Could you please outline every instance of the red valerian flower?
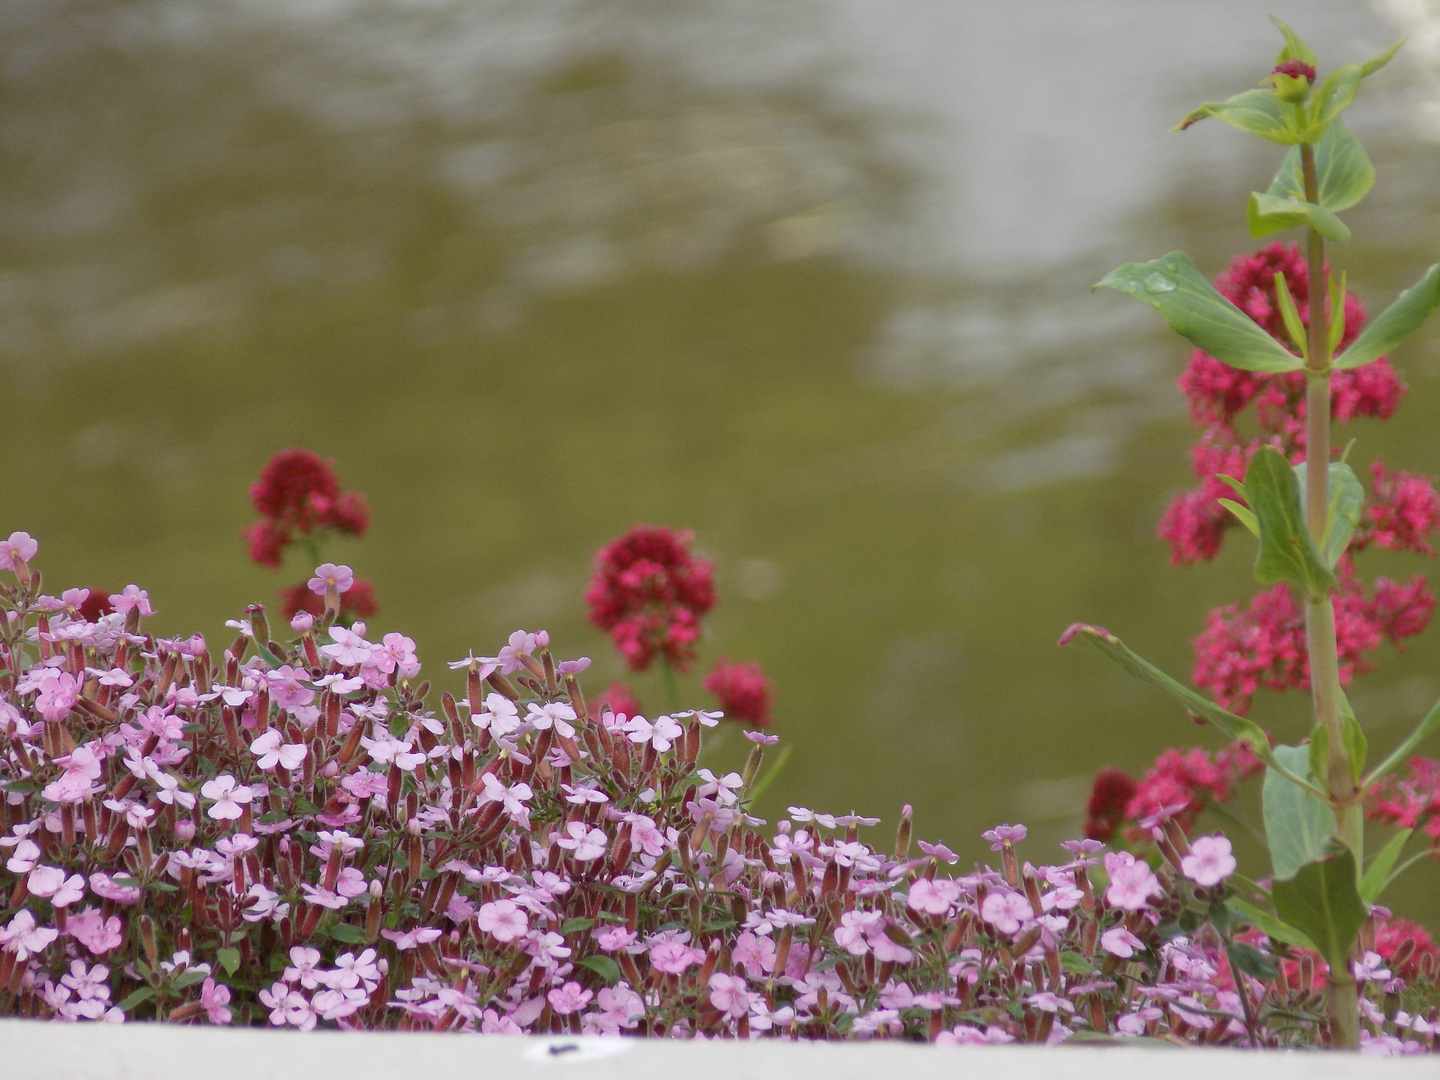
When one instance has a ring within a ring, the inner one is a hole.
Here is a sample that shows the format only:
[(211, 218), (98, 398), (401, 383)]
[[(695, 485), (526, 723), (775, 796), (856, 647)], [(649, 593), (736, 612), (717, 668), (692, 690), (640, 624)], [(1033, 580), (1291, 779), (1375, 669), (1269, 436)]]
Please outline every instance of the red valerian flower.
[(1122, 770), (1108, 765), (1097, 773), (1093, 783), (1083, 832), (1086, 838), (1107, 842), (1111, 840), (1126, 817), (1125, 810), (1137, 787), (1136, 781)]
[(1407, 773), (1403, 778), (1393, 774), (1385, 778), (1372, 794), (1367, 813), (1369, 818), (1404, 829), (1421, 829), (1435, 841), (1440, 841), (1440, 761), (1416, 756), (1407, 761)]
[(284, 548), (299, 537), (305, 537), (323, 529), (333, 529), (346, 535), (361, 536), (368, 530), (369, 517), (364, 494), (342, 491), (331, 460), (321, 458), (309, 450), (296, 448), (279, 452), (272, 457), (251, 489), (252, 502), (262, 518), (244, 531), (252, 561), (275, 569), (281, 565)]
[(585, 596), (591, 624), (608, 632), (632, 671), (644, 671), (659, 654), (683, 673), (695, 657), (695, 644), (700, 634), (700, 618), (714, 606), (713, 563), (695, 558), (688, 547), (694, 535), (687, 531), (675, 532), (666, 527), (638, 525), (600, 549), (595, 560), (595, 572)]
[(752, 724), (759, 728), (768, 727), (772, 722), (773, 697), (768, 680), (758, 663), (732, 663), (722, 656), (716, 662), (711, 672), (704, 680), (703, 686), (717, 698), (727, 718)]
[(112, 602), (110, 593), (102, 589), (90, 588), (86, 597), (77, 609), (77, 615), (89, 622), (96, 622), (103, 616), (114, 612), (115, 608)]
[(632, 717), (643, 714), (643, 706), (630, 687), (623, 682), (617, 681), (612, 683), (599, 697), (596, 704), (600, 710)]

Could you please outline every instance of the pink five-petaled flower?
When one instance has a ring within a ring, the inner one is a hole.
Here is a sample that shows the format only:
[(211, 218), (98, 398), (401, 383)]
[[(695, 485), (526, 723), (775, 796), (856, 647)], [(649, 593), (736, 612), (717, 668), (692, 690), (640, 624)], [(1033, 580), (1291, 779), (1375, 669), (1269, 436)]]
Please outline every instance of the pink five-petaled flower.
[(91, 907), (69, 917), (66, 924), (66, 933), (82, 944), (92, 955), (98, 956), (115, 949), (123, 942), (124, 936), (120, 917), (111, 915), (107, 920), (100, 909)]
[(599, 828), (588, 828), (582, 821), (569, 821), (566, 826), (566, 836), (556, 835), (555, 842), (561, 847), (571, 851), (575, 859), (580, 862), (591, 861), (603, 857), (607, 846), (607, 834)]
[(666, 752), (683, 734), (683, 727), (670, 716), (661, 715), (652, 724), (642, 716), (634, 716), (625, 724), (627, 736), (632, 743), (643, 744), (649, 742), (657, 752)]
[(110, 602), (113, 609), (118, 613), (127, 614), (132, 610), (137, 610), (141, 616), (148, 617), (153, 616), (155, 612), (151, 604), (148, 592), (131, 583), (120, 593), (111, 595)]
[(937, 915), (944, 915), (959, 898), (961, 890), (960, 884), (952, 879), (935, 879), (919, 878), (912, 883), (907, 898), (907, 906), (916, 911)]
[(1116, 926), (1102, 933), (1100, 941), (1104, 950), (1121, 959), (1128, 959), (1134, 955), (1135, 950), (1144, 948), (1144, 943), (1123, 926)]
[(992, 925), (1001, 933), (1012, 935), (1035, 920), (1034, 912), (1027, 897), (1019, 892), (995, 890), (988, 893), (981, 906), (981, 918)]
[(1186, 877), (1203, 887), (1215, 886), (1236, 871), (1237, 863), (1233, 856), (1231, 843), (1225, 836), (1217, 835), (1203, 836), (1191, 841), (1191, 852), (1181, 858), (1181, 868)]
[(705, 953), (680, 941), (669, 939), (652, 945), (649, 950), (649, 959), (655, 969), (667, 974), (682, 974), (690, 967), (705, 960)]
[(1006, 843), (1014, 844), (1024, 840), (1028, 830), (1024, 824), (1014, 825), (1002, 824), (982, 833), (982, 838), (991, 843), (991, 850), (996, 851), (1002, 850)]
[(483, 931), (488, 933), (501, 943), (507, 943), (524, 935), (529, 929), (527, 916), (512, 900), (500, 899), (483, 904), (476, 915), (476, 925)]
[(17, 531), (12, 533), (6, 541), (0, 544), (0, 569), (17, 572), (17, 562), (27, 563), (34, 558), (38, 551), (38, 543), (28, 533)]
[(0, 932), (0, 951), (10, 952), (14, 954), (17, 962), (24, 963), (32, 956), (42, 951), (59, 936), (58, 929), (37, 925), (34, 915), (27, 909), (22, 908)]
[(230, 989), (222, 984), (217, 984), (213, 978), (205, 978), (201, 991), (201, 1002), (211, 1022), (217, 1024), (229, 1024), (233, 1018), (229, 1006), (231, 995)]
[(248, 786), (238, 784), (235, 778), (228, 774), (223, 774), (203, 784), (200, 792), (205, 798), (214, 800), (214, 805), (207, 810), (208, 817), (218, 820), (238, 820), (244, 813), (244, 804), (248, 804), (254, 796)]
[(1160, 883), (1148, 865), (1135, 859), (1131, 853), (1122, 851), (1108, 853), (1104, 859), (1104, 866), (1111, 879), (1106, 892), (1106, 900), (1110, 905), (1129, 911), (1138, 910), (1146, 906), (1149, 898), (1162, 892)]
[(326, 562), (317, 567), (312, 578), (307, 581), (307, 586), (312, 593), (323, 596), (329, 587), (334, 586), (337, 592), (342, 594), (350, 590), (354, 583), (353, 569), (346, 565), (338, 565)]
[(256, 763), (257, 767), (266, 771), (274, 769), (277, 765), (287, 770), (297, 769), (303, 762), (309, 749), (304, 743), (282, 744), (282, 734), (280, 730), (272, 727), (250, 743), (250, 752), (260, 755)]
[(748, 1015), (751, 1004), (751, 997), (748, 991), (746, 980), (739, 976), (716, 972), (709, 978), (710, 1002), (728, 1018), (735, 1019)]
[(529, 785), (523, 782), (518, 782), (508, 787), (492, 773), (484, 773), (481, 778), (482, 786), (479, 796), (479, 803), (500, 802), (505, 811), (518, 826), (527, 829), (531, 826), (525, 801), (533, 798), (533, 792)]
[(589, 1003), (593, 996), (592, 992), (583, 988), (577, 982), (569, 981), (562, 986), (551, 989), (546, 996), (551, 1006), (558, 1015), (567, 1015), (583, 1010)]
[(42, 797), (59, 803), (73, 803), (88, 800), (92, 791), (92, 782), (100, 777), (102, 769), (100, 760), (87, 743), (78, 747), (68, 755), (55, 759), (64, 769), (62, 775), (44, 788), (41, 793)]

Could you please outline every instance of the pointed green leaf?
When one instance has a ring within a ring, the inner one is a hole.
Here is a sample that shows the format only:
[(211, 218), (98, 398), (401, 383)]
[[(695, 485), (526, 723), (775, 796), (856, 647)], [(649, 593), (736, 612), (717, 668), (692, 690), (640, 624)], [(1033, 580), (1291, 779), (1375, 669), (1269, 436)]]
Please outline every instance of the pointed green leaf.
[[(1271, 769), (1267, 769), (1262, 790), (1263, 818), (1275, 879), (1286, 880), (1294, 877), (1303, 866), (1324, 857), (1336, 829), (1334, 813), (1325, 801)], [(1277, 760), (1292, 772), (1306, 774), (1310, 772), (1309, 747), (1276, 746), (1273, 751)]]
[(1217, 500), (1219, 504), (1229, 510), (1247, 529), (1250, 533), (1258, 538), (1259, 532), (1257, 520), (1253, 512), (1246, 507), (1232, 500), (1222, 498)]
[(1430, 267), (1420, 281), (1400, 294), (1396, 301), (1369, 323), (1350, 346), (1335, 359), (1333, 366), (1339, 369), (1354, 368), (1370, 362), (1391, 351), (1405, 340), (1440, 304), (1440, 263)]
[(152, 987), (146, 986), (134, 991), (119, 1002), (117, 1007), (123, 1012), (127, 1012), (153, 997), (155, 992)]
[(1315, 93), (1308, 110), (1308, 117), (1311, 130), (1316, 138), (1322, 135), (1324, 126), (1340, 115), (1352, 102), (1364, 76), (1360, 64), (1348, 64), (1329, 72)]
[(1286, 38), (1286, 45), (1276, 57), (1276, 67), (1290, 59), (1297, 60), (1312, 67), (1316, 66), (1318, 61), (1315, 53), (1309, 48), (1292, 28), (1272, 14), (1269, 19), (1279, 28)]
[(331, 939), (348, 944), (361, 944), (367, 940), (367, 933), (364, 927), (346, 923), (338, 923), (329, 929), (328, 934)]
[(1405, 829), (1395, 835), (1373, 859), (1363, 874), (1359, 888), (1362, 899), (1368, 903), (1376, 902), (1391, 879), (1391, 872), (1403, 849), (1414, 830)]
[(1226, 951), (1233, 968), (1257, 979), (1266, 980), (1275, 978), (1278, 969), (1274, 960), (1253, 946), (1242, 942), (1236, 942), (1227, 946)]
[(1307, 332), (1298, 312), (1283, 272), (1277, 271), (1274, 276), (1275, 290), (1285, 327), (1301, 356), (1308, 358)]
[(1342, 718), (1342, 735), (1353, 778), (1358, 782), (1363, 772), (1368, 755), (1368, 740), (1356, 717), (1346, 695), (1342, 690), (1340, 694), (1340, 702)]
[(1344, 336), (1346, 325), (1344, 298), (1346, 294), (1346, 275), (1343, 271), (1338, 279), (1330, 278), (1330, 303), (1329, 352), (1332, 357)]
[(1246, 214), (1251, 237), (1260, 238), (1297, 226), (1311, 226), (1323, 237), (1338, 242), (1348, 241), (1352, 236), (1349, 229), (1332, 211), (1300, 199), (1281, 198), (1252, 191)]
[(621, 970), (617, 962), (608, 956), (592, 955), (579, 961), (580, 965), (593, 971), (610, 984), (614, 984), (620, 981), (622, 974)]
[(1403, 36), (1381, 54), (1361, 64), (1362, 78), (1369, 76), (1387, 64), (1404, 44), (1407, 38)]
[(1368, 774), (1362, 784), (1362, 790), (1366, 789), (1377, 780), (1387, 775), (1403, 762), (1420, 743), (1440, 727), (1440, 701), (1437, 701), (1409, 736), (1400, 744), (1373, 770)]
[[(1333, 568), (1346, 549), (1361, 518), (1364, 500), (1363, 486), (1351, 467), (1344, 461), (1330, 463), (1328, 481), (1330, 500), (1325, 534), (1321, 546), (1329, 565)], [(1305, 518), (1307, 511), (1306, 465), (1302, 463), (1293, 467), (1299, 492), (1301, 518)]]
[(1273, 939), (1294, 946), (1318, 951), (1312, 941), (1301, 931), (1289, 925), (1279, 918), (1245, 901), (1238, 899), (1231, 899), (1225, 902), (1232, 915), (1256, 927)]
[(228, 975), (233, 975), (240, 965), (241, 957), (239, 950), (234, 948), (222, 948), (217, 950), (216, 956), (219, 964)]
[(1299, 370), (1304, 363), (1211, 286), (1185, 253), (1176, 251), (1149, 262), (1126, 264), (1110, 272), (1096, 287), (1110, 287), (1126, 293), (1156, 308), (1173, 330), (1224, 363), (1239, 369), (1274, 373)]
[(1291, 880), (1273, 882), (1272, 895), (1277, 912), (1284, 921), (1302, 931), (1313, 943), (1332, 969), (1344, 970), (1352, 947), (1369, 912), (1357, 890), (1355, 861), (1351, 853), (1346, 850), (1339, 854), (1305, 866)]
[(1062, 646), (1079, 636), (1085, 639), (1124, 670), (1179, 700), (1189, 714), (1209, 720), (1235, 741), (1244, 742), (1261, 761), (1302, 786), (1323, 795), (1304, 775), (1292, 772), (1275, 759), (1265, 732), (1251, 720), (1232, 713), (1180, 683), (1132, 651), (1119, 639), (1101, 627), (1077, 623), (1068, 628), (1059, 641)]
[(1300, 495), (1301, 487), (1290, 464), (1278, 449), (1265, 445), (1253, 455), (1245, 476), (1246, 499), (1258, 519), (1260, 541), (1254, 576), (1263, 584), (1285, 582), (1300, 588), (1308, 597), (1321, 598), (1336, 584), (1334, 574), (1316, 546), (1305, 524)]
[(1223, 102), (1206, 102), (1190, 112), (1174, 130), (1182, 130), (1205, 117), (1213, 117), (1240, 129), (1254, 133), (1279, 143), (1289, 145), (1301, 143), (1300, 111), (1297, 107), (1283, 101), (1273, 89), (1254, 89), (1235, 95)]

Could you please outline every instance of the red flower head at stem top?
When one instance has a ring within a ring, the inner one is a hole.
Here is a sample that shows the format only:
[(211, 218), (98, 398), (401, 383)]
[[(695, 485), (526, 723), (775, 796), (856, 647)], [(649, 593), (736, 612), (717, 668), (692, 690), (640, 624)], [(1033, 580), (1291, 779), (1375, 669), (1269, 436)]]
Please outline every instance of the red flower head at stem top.
[(666, 527), (639, 525), (605, 546), (597, 553), (595, 573), (585, 595), (591, 623), (608, 633), (632, 670), (644, 671), (658, 654), (683, 673), (695, 657), (695, 644), (700, 634), (700, 619), (714, 606), (713, 563), (696, 558), (690, 551), (691, 532), (675, 532)]
[(331, 460), (323, 459), (309, 450), (297, 448), (281, 451), (272, 457), (251, 489), (252, 502), (262, 518), (244, 531), (252, 559), (262, 565), (279, 568), (284, 548), (299, 537), (308, 537), (319, 530), (329, 528), (348, 535), (363, 536), (370, 524), (364, 494), (342, 491)]

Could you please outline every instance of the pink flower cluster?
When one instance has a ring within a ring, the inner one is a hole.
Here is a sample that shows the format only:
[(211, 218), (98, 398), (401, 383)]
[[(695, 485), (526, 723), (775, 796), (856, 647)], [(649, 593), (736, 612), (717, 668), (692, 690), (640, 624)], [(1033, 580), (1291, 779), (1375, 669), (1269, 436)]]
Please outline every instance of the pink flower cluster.
[[(939, 1043), (1057, 1042), (1081, 1033), (1251, 1046), (1316, 1045), (1328, 1037), (1304, 981), (1230, 974), (1224, 956), (1242, 922), (1209, 923), (1214, 903), (1235, 893), (1235, 860), (1223, 836), (1188, 838), (1169, 818), (1150, 861), (1088, 839), (1066, 843), (1064, 860), (1036, 866), (1020, 857), (1024, 826), (1000, 825), (984, 834), (1001, 865), (951, 873), (959, 857), (942, 843), (912, 845), (909, 807), (886, 849), (863, 838), (879, 819), (793, 808), (773, 827), (752, 814), (747, 795), (774, 737), (757, 732), (745, 772), (718, 774), (698, 764), (703, 730), (720, 718), (704, 711), (647, 717), (591, 708), (577, 682), (585, 660), (557, 661), (546, 634), (517, 631), (495, 657), (468, 657), (451, 665), (463, 683), (431, 700), (410, 638), (319, 620), (297, 620), (296, 637), (272, 638), (258, 610), (218, 654), (201, 639), (160, 639), (142, 629), (139, 604), (92, 622), (39, 596), (39, 574), (9, 572), (0, 589), (0, 1015), (71, 1020), (144, 1018), (298, 1028), (928, 1040)], [(1390, 960), (1379, 952), (1366, 987), (1372, 1048), (1396, 1052), (1435, 1049), (1436, 965), (1427, 953), (1406, 977), (1377, 974)]]

